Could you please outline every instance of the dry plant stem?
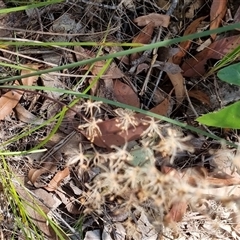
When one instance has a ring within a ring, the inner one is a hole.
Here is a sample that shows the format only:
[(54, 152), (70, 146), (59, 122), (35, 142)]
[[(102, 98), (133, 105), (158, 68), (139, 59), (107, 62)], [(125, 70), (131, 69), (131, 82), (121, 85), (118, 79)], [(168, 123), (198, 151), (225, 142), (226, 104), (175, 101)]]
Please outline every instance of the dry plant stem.
[[(44, 42), (31, 40), (26, 39), (16, 38), (0, 38), (0, 41), (12, 41), (27, 42), (42, 43)], [(52, 47), (59, 49), (63, 51), (70, 52), (76, 54), (76, 53), (80, 55), (81, 54), (73, 50), (66, 48), (54, 45), (54, 41), (52, 46), (51, 44), (51, 48)], [(86, 58), (86, 55), (83, 55), (84, 58)], [(90, 60), (90, 57), (89, 58)]]
[[(158, 76), (158, 78), (155, 84), (155, 86), (150, 98), (147, 104), (147, 108), (148, 108), (153, 98), (153, 96), (154, 96), (160, 82), (163, 72), (162, 70), (161, 70)], [(162, 27), (159, 27), (159, 29), (157, 35), (157, 41), (160, 41), (162, 33)], [(157, 49), (153, 49), (153, 54), (157, 56)]]
[(46, 160), (55, 153), (66, 144), (68, 143), (70, 139), (71, 139), (75, 136), (76, 132), (77, 131), (73, 131), (70, 133), (63, 139), (58, 143), (49, 151), (45, 154), (43, 156), (41, 159), (39, 165), (40, 163), (40, 165), (44, 163), (45, 161)]
[[(156, 91), (158, 87), (160, 81), (163, 74), (163, 70), (162, 69), (159, 73), (158, 78), (155, 85), (154, 89), (148, 102), (147, 106), (148, 108)], [(166, 11), (166, 15), (172, 15), (172, 14), (176, 8), (179, 0), (172, 0), (171, 4), (167, 12)], [(162, 33), (162, 27), (159, 27), (159, 29), (157, 35), (157, 41), (160, 41)], [(158, 49), (153, 49), (153, 54), (157, 54), (156, 51)]]
[(141, 96), (143, 96), (144, 92), (145, 93), (147, 86), (147, 85), (149, 81), (150, 76), (153, 68), (153, 66), (156, 60), (157, 56), (157, 54), (155, 54), (152, 59), (150, 64), (150, 68), (149, 69), (143, 85), (141, 90), (139, 94)]
[(59, 214), (55, 211), (56, 212), (52, 212), (52, 213), (55, 218), (55, 219), (59, 219), (57, 220), (62, 222), (61, 223), (65, 225), (68, 229), (69, 230), (70, 230), (73, 235), (70, 239), (73, 240), (81, 240), (81, 239), (78, 232), (67, 223), (60, 215), (61, 214)]
[(166, 15), (170, 15), (168, 16), (172, 15), (177, 6), (179, 0), (172, 0), (171, 4), (167, 12), (166, 11)]
[[(36, 13), (40, 28), (41, 31), (43, 31), (43, 26), (41, 18), (39, 11), (39, 9), (38, 8), (34, 8), (35, 13)], [(39, 37), (40, 36), (37, 36), (37, 40)]]
[(156, 82), (152, 93), (149, 99), (147, 106), (148, 109), (150, 104), (151, 103), (155, 93), (158, 88), (158, 86), (160, 82), (162, 77), (163, 71), (160, 71), (159, 76), (158, 74), (158, 78)]
[(115, 10), (119, 7), (115, 5), (112, 6), (104, 4), (98, 3), (93, 2), (88, 0), (78, 0), (81, 2), (89, 5), (96, 6), (102, 8), (104, 8), (112, 10)]
[(89, 34), (85, 33), (86, 34), (78, 33), (55, 33), (51, 32), (37, 31), (24, 29), (18, 28), (8, 27), (0, 26), (0, 30), (6, 30), (13, 31), (24, 34), (25, 33), (31, 33), (45, 35), (62, 36), (76, 37), (77, 36), (86, 36), (87, 38), (88, 34), (90, 36), (101, 36), (107, 34), (107, 33), (110, 34), (118, 30), (118, 27), (112, 28), (109, 30), (104, 31), (100, 32), (97, 32)]
[(17, 52), (10, 51), (5, 49), (1, 49), (1, 52), (3, 52), (18, 56), (19, 57), (20, 57), (31, 60), (31, 61), (38, 62), (44, 64), (46, 64), (50, 66), (55, 67), (59, 65), (54, 64), (44, 61), (34, 58), (27, 56)]

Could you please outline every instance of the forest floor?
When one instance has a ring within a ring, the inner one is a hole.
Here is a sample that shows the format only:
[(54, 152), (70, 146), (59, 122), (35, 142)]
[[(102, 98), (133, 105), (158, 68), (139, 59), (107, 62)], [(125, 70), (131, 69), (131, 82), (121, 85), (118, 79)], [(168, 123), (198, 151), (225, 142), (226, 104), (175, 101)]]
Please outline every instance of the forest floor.
[[(238, 86), (221, 81), (218, 76), (218, 64), (227, 55), (235, 51), (240, 44), (239, 29), (184, 41), (140, 52), (110, 58), (106, 56), (130, 49), (134, 46), (152, 44), (229, 25), (240, 22), (240, 1), (214, 0), (143, 0), (88, 0), (60, 1), (43, 6), (41, 2), (6, 1), (0, 0), (0, 151), (1, 158), (0, 187), (0, 239), (62, 239), (106, 240), (208, 239), (240, 239), (239, 192), (240, 183), (239, 168), (240, 155), (238, 151), (239, 131), (229, 128), (206, 127), (195, 120), (201, 115), (221, 109), (240, 100), (240, 90)], [(21, 85), (29, 86), (23, 90), (10, 89)], [(237, 54), (229, 64), (238, 63), (239, 59)], [(17, 7), (29, 6), (36, 3), (40, 6), (21, 9)], [(14, 11), (5, 14), (2, 10), (15, 7)], [(83, 61), (98, 58), (101, 60), (92, 63)], [(226, 114), (225, 119), (232, 117)]]

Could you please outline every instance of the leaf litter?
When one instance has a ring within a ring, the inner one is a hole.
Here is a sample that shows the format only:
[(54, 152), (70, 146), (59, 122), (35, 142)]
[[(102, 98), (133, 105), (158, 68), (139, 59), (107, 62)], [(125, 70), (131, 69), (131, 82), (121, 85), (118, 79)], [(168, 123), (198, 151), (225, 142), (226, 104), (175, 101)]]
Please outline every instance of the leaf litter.
[[(218, 239), (236, 239), (240, 238), (237, 199), (240, 181), (238, 161), (239, 153), (220, 144), (157, 120), (129, 110), (114, 107), (101, 102), (81, 99), (75, 106), (69, 109), (58, 131), (45, 146), (48, 152), (37, 155), (30, 155), (17, 162), (14, 157), (7, 161), (28, 175), (27, 183), (21, 182), (22, 187), (16, 186), (18, 194), (27, 202), (40, 205), (45, 214), (58, 213), (58, 218), (53, 214), (67, 234), (66, 239), (82, 239), (81, 231), (85, 239), (166, 239), (209, 239), (213, 236)], [(207, 39), (200, 39), (196, 42), (188, 41), (179, 44), (177, 53), (171, 53), (172, 47), (167, 47), (167, 53), (160, 49), (152, 52), (147, 51), (113, 60), (99, 80), (95, 80), (105, 66), (105, 61), (97, 62), (92, 66), (66, 70), (63, 74), (38, 76), (22, 79), (20, 84), (73, 89), (82, 92), (91, 84), (96, 81), (91, 88), (90, 94), (149, 110), (148, 111), (173, 118), (181, 118), (183, 122), (193, 123), (192, 108), (196, 108), (198, 114), (217, 109), (213, 102), (213, 95), (225, 104), (227, 100), (222, 91), (226, 86), (210, 77), (203, 78), (215, 63), (238, 46), (239, 36), (232, 31), (229, 35), (211, 35), (212, 43), (197, 54), (198, 45)], [(224, 24), (228, 1), (185, 1), (182, 7), (178, 4), (171, 14), (167, 14), (168, 6), (166, 1), (160, 1), (156, 4), (150, 1), (120, 1), (112, 1), (108, 6), (105, 2), (81, 1), (81, 8), (70, 2), (64, 4), (65, 8), (58, 4), (36, 10), (40, 17), (39, 25), (34, 21), (26, 22), (28, 16), (24, 11), (21, 15), (24, 21), (18, 22), (15, 26), (19, 38), (25, 38), (24, 29), (33, 29), (27, 32), (27, 39), (35, 39), (40, 36), (47, 41), (102, 41), (107, 35), (107, 41), (140, 43), (144, 44), (196, 32), (205, 25), (212, 30)], [(21, 151), (30, 149), (47, 137), (54, 125), (50, 124), (36, 133), (25, 136), (22, 141), (3, 145), (5, 141), (11, 139), (13, 135), (26, 131), (34, 124), (39, 124), (53, 116), (67, 103), (72, 100), (70, 96), (47, 91), (43, 93), (35, 91), (31, 95), (39, 95), (33, 102), (30, 92), (17, 90), (5, 90), (0, 97), (1, 141), (3, 150)], [(99, 54), (99, 47), (85, 47), (63, 48), (60, 55), (58, 49), (53, 47), (51, 54), (51, 64), (62, 65), (67, 62), (95, 57)], [(33, 218), (37, 227), (51, 240), (56, 237), (44, 218), (33, 208), (27, 207), (28, 215)], [(49, 66), (40, 66), (32, 60), (31, 65), (21, 56), (23, 66), (36, 69)], [(34, 58), (43, 60), (46, 56), (45, 49), (39, 47), (37, 55), (29, 53)], [(104, 47), (100, 50), (102, 55), (122, 49)], [(41, 26), (50, 26), (44, 30), (46, 35), (33, 31)], [(16, 62), (16, 55), (9, 56), (3, 51), (2, 56)], [(232, 13), (236, 22), (239, 13), (235, 8)], [(112, 10), (119, 12), (110, 20), (109, 15)], [(58, 11), (58, 15), (49, 15), (49, 7), (54, 11)], [(8, 68), (2, 68), (2, 74), (8, 76)], [(34, 194), (31, 200), (26, 193), (26, 189)], [(84, 215), (79, 232), (78, 219)], [(21, 74), (32, 73), (30, 69), (22, 70)], [(11, 34), (11, 30), (6, 28), (4, 34)], [(19, 47), (18, 52), (25, 51), (24, 47)], [(213, 226), (217, 228), (217, 232), (212, 232)], [(0, 18), (4, 26), (6, 19)], [(147, 77), (146, 87), (142, 88)], [(234, 1), (229, 1), (231, 7)]]

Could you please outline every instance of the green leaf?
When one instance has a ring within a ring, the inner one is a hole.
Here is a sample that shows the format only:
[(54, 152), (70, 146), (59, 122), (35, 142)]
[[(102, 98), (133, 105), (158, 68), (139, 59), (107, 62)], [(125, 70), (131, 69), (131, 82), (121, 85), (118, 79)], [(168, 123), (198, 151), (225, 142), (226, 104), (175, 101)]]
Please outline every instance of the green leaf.
[(197, 121), (202, 124), (204, 124), (210, 126), (225, 128), (240, 129), (240, 101), (239, 101), (216, 112), (209, 113), (197, 118), (196, 121)]
[(141, 148), (140, 147), (135, 149), (130, 151), (130, 152), (133, 157), (132, 161), (131, 162), (134, 166), (138, 166), (141, 167), (146, 164), (151, 162), (150, 161), (149, 159), (153, 159), (154, 157), (153, 151), (149, 149)]
[(217, 75), (219, 78), (221, 80), (230, 84), (232, 84), (240, 86), (240, 63), (236, 63), (224, 68), (219, 71), (218, 71)]

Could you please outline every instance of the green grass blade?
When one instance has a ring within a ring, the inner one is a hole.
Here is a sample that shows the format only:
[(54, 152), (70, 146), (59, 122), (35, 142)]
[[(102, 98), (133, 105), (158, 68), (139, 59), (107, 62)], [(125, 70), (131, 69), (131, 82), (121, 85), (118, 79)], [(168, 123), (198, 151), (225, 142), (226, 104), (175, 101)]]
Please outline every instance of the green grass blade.
[(14, 12), (23, 11), (29, 9), (35, 8), (42, 7), (53, 4), (64, 2), (64, 0), (50, 0), (52, 1), (40, 2), (36, 3), (23, 6), (16, 7), (10, 8), (6, 8), (0, 9), (0, 14), (4, 14)]
[[(207, 132), (194, 127), (178, 121), (170, 118), (147, 111), (128, 105), (114, 101), (109, 100), (107, 99), (89, 95), (72, 91), (68, 90), (61, 89), (55, 88), (50, 88), (50, 86), (47, 90), (50, 91), (63, 93), (73, 95), (79, 98), (84, 98), (103, 102), (107, 104), (108, 104), (122, 108), (130, 109), (133, 111), (145, 114), (146, 115), (172, 124), (189, 130), (197, 133), (204, 136), (209, 137), (216, 140), (222, 141), (229, 145), (234, 147), (238, 147), (235, 143), (227, 141), (215, 135), (211, 134)], [(7, 89), (5, 88), (14, 89), (25, 89), (38, 90), (42, 90), (46, 91), (45, 87), (37, 86), (0, 86), (0, 90), (2, 88)]]
[(232, 30), (236, 28), (240, 28), (240, 23), (236, 23), (236, 24), (229, 25), (227, 26), (212, 30), (205, 31), (200, 33), (197, 33), (181, 37), (167, 40), (139, 47), (134, 48), (119, 52), (114, 53), (96, 58), (93, 58), (65, 65), (39, 71), (36, 73), (32, 73), (20, 76), (16, 76), (10, 77), (0, 80), (0, 83), (4, 83), (10, 81), (18, 80), (19, 79), (37, 75), (45, 74), (50, 72), (61, 71), (69, 68), (73, 68), (84, 65), (91, 64), (95, 62), (109, 59), (127, 55), (134, 53), (148, 50), (156, 48), (170, 45), (175, 44), (188, 40), (192, 40), (201, 37), (207, 36), (211, 34), (218, 33), (220, 33)]

